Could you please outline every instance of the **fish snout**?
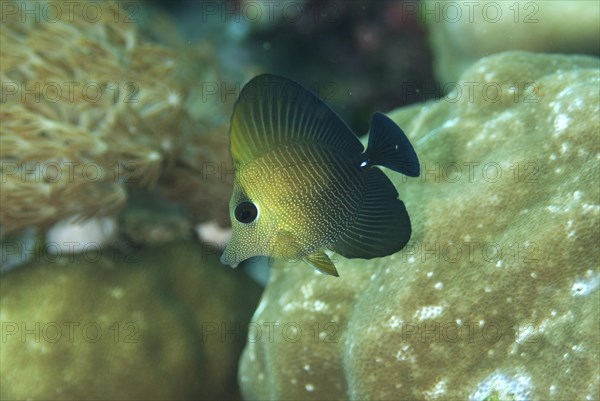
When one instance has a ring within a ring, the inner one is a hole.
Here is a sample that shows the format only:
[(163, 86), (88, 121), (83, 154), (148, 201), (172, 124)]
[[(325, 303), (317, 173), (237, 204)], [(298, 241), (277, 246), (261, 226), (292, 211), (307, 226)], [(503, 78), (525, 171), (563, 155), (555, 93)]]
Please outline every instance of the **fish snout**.
[(230, 247), (226, 247), (225, 251), (223, 253), (220, 258), (220, 260), (222, 264), (231, 266), (232, 268), (236, 268), (239, 264), (241, 261), (237, 260), (233, 257), (232, 256), (230, 250), (229, 252)]

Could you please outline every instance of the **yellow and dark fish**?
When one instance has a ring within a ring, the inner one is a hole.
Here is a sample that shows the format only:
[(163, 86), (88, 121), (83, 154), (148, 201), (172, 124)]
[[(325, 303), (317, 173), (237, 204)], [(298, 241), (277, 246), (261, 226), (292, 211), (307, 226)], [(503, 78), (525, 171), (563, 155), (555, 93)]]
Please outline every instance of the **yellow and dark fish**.
[(366, 152), (357, 137), (338, 115), (313, 93), (289, 79), (268, 74), (255, 77), (244, 86), (234, 106), (230, 130), (230, 149), (236, 168), (233, 193), (230, 202), (232, 237), (221, 258), (222, 263), (234, 266), (251, 257), (262, 256), (303, 260), (321, 272), (338, 276), (337, 270), (323, 249), (330, 249), (348, 258), (370, 258), (386, 256), (399, 251), (410, 240), (411, 228), (409, 216), (392, 183), (376, 165), (383, 166), (412, 177), (420, 175), (419, 161), (411, 144), (401, 129), (382, 113), (376, 112), (372, 118), (368, 145)]

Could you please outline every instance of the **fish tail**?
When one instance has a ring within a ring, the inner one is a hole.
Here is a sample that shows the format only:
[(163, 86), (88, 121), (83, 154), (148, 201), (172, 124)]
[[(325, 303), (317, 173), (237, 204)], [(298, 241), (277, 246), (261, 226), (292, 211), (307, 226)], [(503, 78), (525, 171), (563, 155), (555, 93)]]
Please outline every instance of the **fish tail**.
[(360, 167), (365, 167), (377, 165), (383, 166), (411, 177), (418, 177), (420, 174), (420, 164), (414, 148), (405, 134), (392, 120), (382, 113), (376, 112), (372, 118), (368, 146), (361, 159)]

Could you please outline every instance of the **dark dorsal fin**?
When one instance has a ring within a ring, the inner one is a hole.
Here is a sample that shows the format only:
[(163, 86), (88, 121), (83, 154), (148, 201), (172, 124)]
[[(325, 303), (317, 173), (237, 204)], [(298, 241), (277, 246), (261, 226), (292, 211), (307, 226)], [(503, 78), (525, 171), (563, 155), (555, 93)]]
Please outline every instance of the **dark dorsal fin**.
[(411, 177), (416, 177), (420, 175), (420, 166), (418, 158), (412, 145), (401, 128), (397, 126), (394, 122), (382, 113), (376, 112), (372, 118), (367, 149), (362, 157), (363, 163), (361, 167), (377, 165), (383, 166)]
[(367, 177), (367, 184), (365, 192), (365, 198), (361, 209), (351, 228), (341, 233), (338, 242), (330, 248), (346, 258), (363, 258), (367, 259), (386, 256), (396, 252), (403, 248), (409, 240), (411, 235), (411, 228), (409, 216), (402, 201), (397, 199), (398, 194), (394, 186), (384, 173), (378, 167), (371, 167), (366, 171)]
[(230, 151), (235, 162), (245, 164), (278, 147), (301, 141), (312, 141), (331, 146), (348, 153), (358, 155), (363, 151), (363, 146), (351, 130), (334, 111), (314, 94), (294, 81), (274, 75), (264, 74), (254, 78), (244, 86), (235, 104), (231, 120), (230, 137)]

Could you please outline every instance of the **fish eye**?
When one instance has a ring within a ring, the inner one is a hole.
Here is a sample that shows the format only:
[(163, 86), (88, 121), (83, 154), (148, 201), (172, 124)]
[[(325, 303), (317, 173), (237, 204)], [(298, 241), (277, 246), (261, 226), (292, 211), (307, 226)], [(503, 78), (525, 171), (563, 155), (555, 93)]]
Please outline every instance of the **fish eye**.
[(258, 210), (255, 204), (249, 201), (244, 201), (236, 206), (234, 213), (236, 220), (242, 223), (247, 224), (251, 223), (251, 222), (255, 221), (258, 215)]

